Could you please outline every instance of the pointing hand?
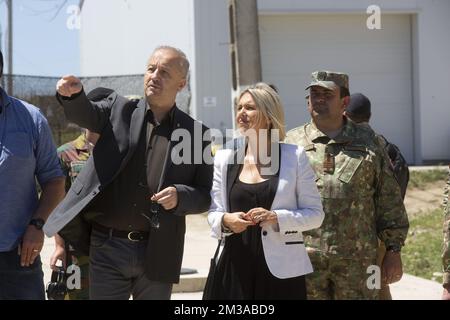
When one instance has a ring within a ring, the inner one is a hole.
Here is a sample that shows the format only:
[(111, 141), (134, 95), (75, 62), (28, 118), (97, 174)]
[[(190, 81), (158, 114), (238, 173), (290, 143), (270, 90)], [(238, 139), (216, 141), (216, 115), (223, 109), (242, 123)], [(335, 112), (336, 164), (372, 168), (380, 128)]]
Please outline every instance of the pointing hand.
[(60, 79), (57, 83), (56, 88), (57, 92), (62, 96), (66, 97), (70, 97), (75, 94), (79, 93), (82, 89), (83, 88), (80, 79), (74, 76), (70, 75), (69, 76), (65, 76)]

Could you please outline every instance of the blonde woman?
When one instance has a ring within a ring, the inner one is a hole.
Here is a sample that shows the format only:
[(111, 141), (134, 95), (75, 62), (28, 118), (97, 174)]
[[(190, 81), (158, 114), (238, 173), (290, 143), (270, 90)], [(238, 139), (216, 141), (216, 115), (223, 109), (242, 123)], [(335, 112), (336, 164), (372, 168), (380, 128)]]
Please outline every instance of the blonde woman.
[(219, 239), (225, 239), (223, 249), (217, 261), (213, 290), (207, 298), (212, 299), (306, 299), (305, 275), (313, 271), (312, 267), (303, 243), (302, 232), (319, 227), (324, 219), (320, 196), (316, 187), (314, 174), (302, 147), (279, 143), (285, 138), (284, 113), (278, 94), (267, 84), (259, 83), (243, 91), (239, 96), (236, 117), (237, 127), (246, 140), (245, 146), (238, 150), (224, 149), (216, 152), (213, 185), (211, 193), (212, 201), (207, 220), (212, 228), (212, 235)]

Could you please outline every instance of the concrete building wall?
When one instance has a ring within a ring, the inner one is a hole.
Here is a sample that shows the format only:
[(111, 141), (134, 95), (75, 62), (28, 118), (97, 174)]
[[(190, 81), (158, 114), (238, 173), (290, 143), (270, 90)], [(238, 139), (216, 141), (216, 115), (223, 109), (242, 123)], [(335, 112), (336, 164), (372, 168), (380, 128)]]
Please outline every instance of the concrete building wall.
[(310, 14), (325, 13), (358, 13), (365, 12), (370, 5), (375, 4), (381, 8), (381, 21), (383, 21), (383, 13), (411, 14), (411, 36), (412, 74), (411, 85), (412, 91), (413, 117), (412, 121), (414, 140), (414, 162), (418, 164), (433, 160), (450, 159), (450, 128), (449, 124), (450, 114), (450, 101), (445, 93), (450, 89), (450, 78), (445, 75), (450, 69), (450, 43), (447, 39), (450, 28), (450, 1), (446, 0), (429, 1), (425, 0), (399, 0), (395, 1), (381, 0), (376, 2), (364, 0), (360, 1), (342, 0), (338, 3), (332, 0), (304, 1), (280, 0), (258, 0), (259, 15), (312, 13)]
[(221, 130), (233, 127), (233, 121), (231, 111), (231, 68), (229, 52), (229, 29), (227, 1), (195, 0), (194, 16), (195, 36), (195, 53), (194, 57), (195, 71), (195, 82), (192, 83), (192, 98), (193, 114), (197, 119), (201, 119), (207, 126)]
[(410, 35), (411, 23), (410, 14), (384, 14), (383, 19), (383, 28), (379, 30), (367, 30), (365, 13), (347, 13), (329, 14), (313, 14), (265, 15), (260, 16), (260, 30), (264, 80), (277, 85), (288, 117), (286, 123), (289, 130), (309, 121), (310, 116), (306, 106), (305, 96), (309, 92), (304, 90), (311, 80), (311, 72), (315, 70), (331, 70), (344, 72), (349, 75), (351, 92), (361, 92), (368, 96), (372, 103), (372, 113), (371, 124), (374, 129), (394, 143), (400, 146), (403, 154), (408, 161), (413, 162), (413, 117), (411, 75), (411, 39)]
[(421, 129), (421, 151), (423, 160), (450, 159), (450, 101), (449, 97), (450, 85), (450, 51), (450, 1), (444, 0), (437, 1), (420, 1), (421, 8), (417, 15), (417, 46), (413, 49), (417, 50), (417, 57), (416, 66), (418, 75), (417, 79), (419, 92), (417, 97), (420, 110), (420, 121), (417, 126)]
[[(168, 0), (164, 1), (118, 0), (85, 1), (82, 16), (82, 28), (80, 32), (81, 50), (81, 68), (83, 76), (101, 76), (119, 74), (142, 74), (147, 58), (157, 44), (172, 44), (184, 50), (192, 63), (190, 113), (210, 127), (222, 129), (232, 127), (231, 79), (230, 70), (227, 0)], [(443, 159), (450, 159), (450, 103), (446, 93), (450, 88), (450, 77), (446, 76), (450, 68), (450, 43), (447, 39), (450, 28), (450, 0), (378, 0), (376, 4), (381, 8), (381, 20), (383, 26), (383, 14), (407, 15), (411, 21), (409, 32), (405, 32), (411, 46), (410, 52), (406, 53), (404, 63), (411, 63), (410, 95), (411, 113), (406, 120), (412, 128), (412, 161), (418, 164), (424, 161)], [(338, 2), (333, 0), (258, 0), (259, 16), (321, 14), (325, 20), (327, 14), (364, 14), (367, 8), (374, 3), (370, 0), (342, 0)], [(357, 89), (362, 92), (364, 87), (358, 83)], [(293, 116), (287, 113), (287, 119)], [(305, 103), (301, 100), (299, 107)]]
[(141, 74), (145, 72), (146, 63), (151, 53), (156, 46), (163, 44), (178, 47), (186, 53), (190, 60), (193, 55), (193, 0), (166, 0), (162, 1), (152, 0), (98, 0), (94, 1), (85, 1), (81, 16), (82, 26), (80, 32), (81, 62), (81, 70), (82, 76), (97, 76), (120, 75)]

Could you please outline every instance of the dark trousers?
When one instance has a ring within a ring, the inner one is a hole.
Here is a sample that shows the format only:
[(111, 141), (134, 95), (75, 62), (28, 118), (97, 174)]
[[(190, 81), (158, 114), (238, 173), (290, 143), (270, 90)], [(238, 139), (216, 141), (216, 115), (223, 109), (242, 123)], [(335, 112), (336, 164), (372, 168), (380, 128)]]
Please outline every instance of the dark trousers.
[(20, 257), (18, 254), (18, 248), (8, 252), (0, 252), (0, 300), (45, 300), (45, 294), (43, 278), (42, 264), (39, 255), (35, 260), (33, 264), (28, 267), (22, 267), (20, 264)]
[(134, 300), (169, 300), (171, 295), (172, 287), (172, 283), (167, 283), (149, 280), (144, 273), (144, 264), (147, 241), (132, 242), (128, 239), (113, 237), (93, 229), (91, 237), (89, 278), (90, 276), (90, 300), (127, 300), (132, 296)]

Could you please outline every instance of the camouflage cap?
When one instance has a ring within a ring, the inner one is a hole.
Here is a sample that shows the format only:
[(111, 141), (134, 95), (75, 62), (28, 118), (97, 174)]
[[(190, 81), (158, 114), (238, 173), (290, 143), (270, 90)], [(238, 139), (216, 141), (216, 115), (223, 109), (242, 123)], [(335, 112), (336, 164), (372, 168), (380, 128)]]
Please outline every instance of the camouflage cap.
[(329, 71), (316, 71), (312, 73), (312, 81), (306, 88), (306, 90), (313, 86), (320, 86), (329, 89), (333, 89), (337, 86), (347, 88), (349, 91), (349, 82), (348, 75), (344, 73)]

